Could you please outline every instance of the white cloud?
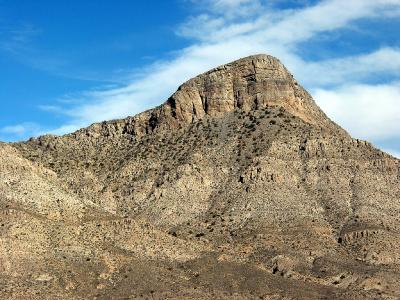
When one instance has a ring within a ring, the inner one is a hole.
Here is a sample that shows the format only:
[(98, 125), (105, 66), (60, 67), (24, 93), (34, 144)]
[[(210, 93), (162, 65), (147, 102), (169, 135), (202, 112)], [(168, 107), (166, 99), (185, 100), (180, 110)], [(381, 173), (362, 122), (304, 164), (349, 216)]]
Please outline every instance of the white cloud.
[(22, 125), (15, 125), (13, 126), (6, 126), (0, 129), (0, 132), (10, 134), (14, 134), (19, 135), (23, 134), (27, 131), (26, 126)]
[(201, 15), (189, 18), (189, 19), (186, 23), (179, 27), (176, 33), (181, 36), (190, 38), (203, 39), (207, 39), (208, 35), (216, 31), (221, 29), (225, 24), (225, 20), (222, 18), (213, 18), (206, 14), (201, 14)]
[(205, 10), (213, 14), (217, 14), (222, 15), (227, 19), (231, 19), (255, 14), (263, 7), (260, 0), (192, 0), (193, 4), (202, 5)]
[(29, 122), (25, 122), (27, 123), (23, 123), (14, 125), (7, 126), (0, 128), (0, 135), (2, 138), (2, 140), (8, 140), (9, 135), (10, 136), (15, 137), (19, 139), (23, 139), (27, 136), (37, 136), (43, 133), (43, 131), (40, 125), (36, 123)]
[[(256, 8), (254, 11), (248, 10), (248, 5), (253, 1), (217, 1), (205, 0), (201, 1), (195, 0), (195, 2), (208, 3), (210, 14), (205, 14), (207, 22), (202, 24), (198, 23), (196, 27), (191, 27), (194, 34), (190, 34), (188, 25), (185, 31), (186, 35), (191, 36), (199, 36), (199, 29), (203, 27), (208, 34), (200, 37), (201, 40), (215, 40), (216, 37), (223, 37), (222, 33), (227, 31), (229, 32), (230, 27), (240, 27), (244, 26), (253, 30), (249, 32), (255, 38), (272, 43), (279, 43), (280, 45), (293, 46), (293, 44), (306, 40), (322, 32), (329, 32), (346, 26), (353, 21), (365, 18), (371, 18), (394, 17), (398, 16), (395, 12), (399, 10), (400, 4), (399, 0), (329, 0), (321, 1), (315, 5), (300, 9), (290, 10), (276, 10), (268, 9), (258, 1), (254, 1)], [(246, 12), (240, 20), (234, 19), (235, 24), (231, 24), (231, 19), (225, 15), (232, 10), (238, 12)], [(208, 30), (208, 23), (214, 23), (225, 24), (226, 25), (221, 27), (215, 25), (213, 33)]]
[(258, 1), (250, 0), (214, 0), (216, 1), (212, 1), (216, 7), (235, 7), (241, 6), (244, 4), (250, 4)]
[(265, 31), (268, 35), (268, 39), (279, 41), (279, 43), (288, 44), (306, 40), (321, 32), (329, 32), (348, 25), (352, 21), (364, 18), (378, 17), (382, 17), (392, 13), (394, 8), (398, 8), (400, 4), (398, 0), (331, 0), (329, 1), (323, 1), (316, 5), (307, 8), (294, 11), (288, 16), (283, 16), (280, 22)]
[(393, 82), (395, 83), (380, 85), (355, 85), (343, 86), (334, 90), (317, 89), (313, 94), (316, 101), (320, 106), (331, 118), (350, 132), (354, 136), (363, 139), (373, 140), (377, 141), (390, 138), (400, 138), (400, 82)]
[(386, 47), (377, 50), (371, 53), (363, 54), (347, 57), (315, 62), (307, 62), (298, 57), (293, 58), (289, 66), (298, 77), (308, 86), (328, 86), (345, 84), (347, 82), (358, 81), (374, 77), (378, 77), (383, 74), (387, 76), (400, 76), (400, 48), (395, 48)]

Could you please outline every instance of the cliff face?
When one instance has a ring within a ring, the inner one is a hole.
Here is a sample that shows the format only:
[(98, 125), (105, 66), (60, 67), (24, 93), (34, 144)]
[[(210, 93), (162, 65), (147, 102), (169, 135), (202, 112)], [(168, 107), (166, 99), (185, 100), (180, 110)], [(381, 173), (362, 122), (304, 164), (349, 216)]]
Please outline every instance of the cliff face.
[(397, 298), (400, 294), (400, 240), (399, 229), (400, 161), (362, 141), (352, 139), (345, 131), (329, 120), (277, 59), (264, 55), (256, 55), (216, 68), (186, 82), (164, 104), (136, 116), (94, 125), (63, 137), (45, 136), (22, 143), (0, 146), (0, 204), (1, 214), (0, 281), (3, 285), (0, 295), (7, 299), (35, 298), (48, 299), (119, 298), (189, 299), (324, 299)]
[(152, 112), (153, 120), (161, 120), (155, 127), (173, 127), (197, 121), (205, 116), (218, 117), (238, 109), (245, 111), (257, 110), (270, 106), (280, 106), (290, 113), (310, 123), (328, 127), (333, 125), (328, 122), (326, 117), (316, 105), (311, 97), (296, 81), (283, 65), (276, 58), (266, 55), (258, 55), (241, 59), (232, 63), (214, 69), (190, 80), (181, 86), (175, 94), (156, 112)]

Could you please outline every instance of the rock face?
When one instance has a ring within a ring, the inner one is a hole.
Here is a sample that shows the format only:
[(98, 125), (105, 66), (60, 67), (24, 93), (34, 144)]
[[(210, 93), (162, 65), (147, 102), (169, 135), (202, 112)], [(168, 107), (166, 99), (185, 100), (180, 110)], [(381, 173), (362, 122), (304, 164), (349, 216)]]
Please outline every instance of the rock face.
[(330, 121), (281, 63), (271, 56), (257, 54), (214, 69), (188, 81), (161, 106), (129, 118), (96, 124), (63, 137), (45, 136), (22, 143), (0, 145), (0, 298), (9, 299), (323, 299), (397, 299), (400, 295), (400, 225), (400, 161), (376, 149), (366, 142), (353, 139), (342, 129)]
[(185, 124), (196, 122), (206, 116), (219, 117), (238, 109), (248, 112), (274, 105), (279, 106), (308, 122), (326, 126), (332, 126), (332, 122), (327, 122), (327, 118), (316, 105), (310, 95), (298, 84), (287, 70), (276, 58), (266, 55), (257, 55), (250, 58), (245, 58), (214, 69), (190, 80), (181, 86), (175, 94), (163, 105), (158, 109), (150, 113), (149, 123), (150, 127), (175, 128)]

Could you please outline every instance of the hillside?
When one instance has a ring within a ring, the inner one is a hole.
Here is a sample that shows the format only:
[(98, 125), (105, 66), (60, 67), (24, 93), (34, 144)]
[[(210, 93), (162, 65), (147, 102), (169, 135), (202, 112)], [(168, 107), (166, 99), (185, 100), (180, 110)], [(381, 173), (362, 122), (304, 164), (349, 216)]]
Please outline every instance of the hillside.
[(278, 59), (265, 55), (255, 55), (213, 69), (186, 82), (162, 105), (133, 117), (95, 124), (71, 134), (59, 137), (50, 135), (31, 139), (25, 143), (0, 144), (0, 238), (0, 296), (5, 299), (322, 299), (397, 299), (400, 295), (400, 161), (377, 149), (367, 142), (354, 139), (325, 115)]

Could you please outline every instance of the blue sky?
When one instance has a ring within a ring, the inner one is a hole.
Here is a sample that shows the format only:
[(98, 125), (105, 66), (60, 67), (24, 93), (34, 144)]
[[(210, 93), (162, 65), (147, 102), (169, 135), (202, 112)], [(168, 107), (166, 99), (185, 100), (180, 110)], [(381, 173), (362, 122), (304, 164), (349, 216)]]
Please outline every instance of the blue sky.
[(64, 134), (95, 122), (133, 115), (163, 102), (182, 82), (210, 68), (250, 54), (267, 53), (278, 57), (310, 92), (329, 116), (356, 137), (368, 140), (396, 156), (400, 155), (400, 0), (327, 0), (323, 1), (289, 0), (173, 0), (166, 1), (90, 0), (81, 1), (19, 0), (0, 0), (0, 141), (15, 141), (46, 133)]

